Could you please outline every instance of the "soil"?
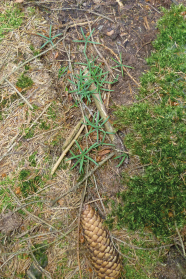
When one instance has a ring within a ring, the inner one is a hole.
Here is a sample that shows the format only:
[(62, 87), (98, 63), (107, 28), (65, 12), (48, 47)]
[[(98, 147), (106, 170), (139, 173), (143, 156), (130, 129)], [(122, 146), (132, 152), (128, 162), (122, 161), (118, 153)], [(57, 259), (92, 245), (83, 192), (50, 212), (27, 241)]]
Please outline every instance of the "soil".
[[(111, 88), (113, 91), (109, 94), (105, 94), (104, 100), (110, 120), (114, 122), (113, 107), (130, 104), (134, 102), (140, 86), (140, 76), (149, 69), (145, 59), (150, 55), (153, 50), (152, 42), (156, 38), (158, 31), (156, 27), (158, 19), (163, 15), (161, 7), (169, 8), (172, 3), (184, 3), (184, 0), (128, 0), (130, 1), (120, 0), (113, 1), (105, 0), (76, 0), (62, 1), (58, 3), (47, 1), (30, 1), (21, 3), (22, 7), (36, 7), (47, 22), (48, 26), (52, 25), (53, 34), (66, 33), (65, 39), (58, 45), (56, 58), (53, 53), (49, 52), (41, 58), (42, 62), (50, 71), (50, 78), (53, 78), (53, 87), (55, 90), (55, 94), (52, 98), (64, 103), (64, 93), (61, 89), (62, 81), (54, 77), (52, 65), (54, 63), (60, 67), (67, 66), (69, 58), (67, 52), (70, 48), (71, 59), (71, 63), (78, 62), (85, 62), (83, 51), (83, 44), (78, 46), (73, 40), (82, 40), (82, 36), (81, 27), (85, 35), (90, 33), (88, 22), (89, 20), (92, 31), (94, 29), (93, 37), (95, 41), (101, 43), (99, 50), (103, 58), (99, 57), (98, 60), (103, 66), (105, 71), (109, 70), (105, 62), (106, 60), (115, 78), (119, 73), (119, 79)], [(119, 161), (113, 160), (104, 168), (102, 168), (95, 173), (101, 195), (110, 198), (114, 197), (117, 192), (123, 190), (125, 186), (122, 185), (121, 180), (123, 170), (131, 172), (135, 163), (129, 160), (129, 164), (124, 164), (119, 170), (116, 167)], [(185, 260), (179, 255), (171, 258), (171, 250), (165, 261), (165, 266), (157, 266), (157, 272), (153, 275), (157, 278), (164, 278), (168, 279), (177, 278), (184, 278), (185, 274), (181, 270), (185, 268)], [(69, 117), (66, 117), (66, 125), (73, 126), (81, 116), (80, 110), (74, 108)], [(133, 68), (126, 67), (123, 76), (121, 75), (120, 68), (112, 69), (116, 64), (111, 58), (117, 59), (115, 55), (121, 55), (123, 65), (129, 66)], [(61, 152), (60, 146), (48, 149), (50, 156), (60, 156)], [(36, 41), (34, 35), (32, 42), (36, 50), (46, 41), (40, 37)], [(98, 199), (97, 192), (90, 188), (87, 192), (87, 199)], [(97, 58), (97, 53), (91, 44), (87, 46), (89, 55)], [(68, 96), (68, 105), (74, 105), (72, 98)], [(124, 133), (121, 133), (120, 137), (123, 141)], [(110, 73), (110, 80), (113, 81), (113, 77)], [(177, 262), (183, 267), (179, 268)], [(77, 24), (80, 22), (85, 24)], [(101, 159), (105, 158), (102, 155)]]

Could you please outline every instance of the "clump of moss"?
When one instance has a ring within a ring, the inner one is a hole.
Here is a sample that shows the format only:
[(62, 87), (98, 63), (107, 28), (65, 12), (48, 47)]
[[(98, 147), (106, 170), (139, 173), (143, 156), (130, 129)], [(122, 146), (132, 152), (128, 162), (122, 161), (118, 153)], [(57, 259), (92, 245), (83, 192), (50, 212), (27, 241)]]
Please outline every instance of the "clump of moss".
[(32, 192), (36, 192), (39, 184), (41, 181), (41, 176), (37, 175), (33, 178), (28, 179), (28, 178), (31, 174), (31, 171), (27, 169), (23, 169), (22, 171), (21, 169), (19, 176), (20, 184), (20, 188), (22, 193), (24, 197), (26, 197)]
[(22, 74), (20, 78), (18, 80), (16, 84), (16, 86), (21, 87), (19, 88), (24, 89), (33, 85), (33, 82), (31, 78), (23, 74)]
[(151, 70), (142, 76), (141, 83), (142, 87), (137, 98), (138, 102), (129, 107), (121, 106), (115, 113), (118, 119), (116, 123), (119, 128), (124, 128), (128, 127), (130, 131), (125, 139), (125, 144), (133, 154), (139, 157), (142, 165), (146, 166), (143, 173), (129, 178), (128, 183), (128, 190), (119, 194), (121, 202), (113, 212), (118, 218), (118, 225), (121, 226), (128, 224), (129, 228), (133, 230), (146, 227), (150, 229), (157, 235), (168, 235), (175, 232), (175, 223), (178, 227), (182, 227), (185, 223), (186, 205), (186, 187), (185, 183), (186, 155), (186, 128), (185, 124), (186, 118), (186, 83), (185, 79), (186, 69), (186, 38), (185, 34), (186, 26), (186, 22), (183, 15), (185, 15), (186, 7), (180, 6), (173, 6), (169, 11), (165, 10), (163, 18), (159, 21), (158, 26), (160, 32), (154, 44), (155, 50), (147, 61), (151, 66)]
[(23, 21), (22, 19), (24, 15), (17, 7), (12, 7), (8, 9), (7, 8), (5, 12), (1, 12), (0, 17), (0, 40), (3, 39), (4, 35), (12, 30), (17, 28), (21, 25)]

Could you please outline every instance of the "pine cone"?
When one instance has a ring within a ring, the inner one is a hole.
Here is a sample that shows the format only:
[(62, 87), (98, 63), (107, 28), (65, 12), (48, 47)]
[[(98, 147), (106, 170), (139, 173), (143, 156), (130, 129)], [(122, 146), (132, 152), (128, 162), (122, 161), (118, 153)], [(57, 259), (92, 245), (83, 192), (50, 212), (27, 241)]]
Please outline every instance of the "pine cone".
[(92, 265), (95, 269), (99, 278), (110, 279), (114, 279), (119, 278), (120, 274), (121, 268), (120, 258), (118, 253), (114, 247), (109, 236), (108, 232), (106, 228), (103, 224), (103, 222), (101, 218), (95, 210), (89, 205), (85, 205), (82, 212), (81, 219), (81, 223), (85, 239), (86, 239), (88, 250), (89, 248), (89, 255)]

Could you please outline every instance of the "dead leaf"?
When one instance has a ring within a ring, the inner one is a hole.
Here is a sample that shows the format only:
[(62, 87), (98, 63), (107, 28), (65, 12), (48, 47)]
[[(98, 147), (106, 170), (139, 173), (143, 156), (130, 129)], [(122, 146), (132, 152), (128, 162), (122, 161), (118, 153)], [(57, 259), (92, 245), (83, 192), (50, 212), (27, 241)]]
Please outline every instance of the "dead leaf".
[(56, 59), (59, 55), (59, 53), (57, 51), (54, 57)]
[(20, 188), (21, 187), (17, 187), (15, 191), (16, 194), (19, 195), (21, 191)]
[(112, 151), (110, 150), (112, 149), (104, 149), (102, 150), (101, 150), (98, 152), (98, 156), (95, 158), (96, 162), (101, 162), (102, 161), (104, 156)]
[(64, 206), (64, 199), (60, 199), (59, 201), (58, 199), (58, 203), (60, 206)]
[(24, 0), (15, 0), (15, 3), (20, 3), (24, 2)]
[(21, 93), (22, 92), (22, 88), (16, 86), (16, 89)]
[(109, 153), (110, 153), (111, 149), (102, 149), (104, 150), (100, 150), (98, 153), (99, 156), (103, 156)]
[(106, 33), (108, 36), (112, 36), (114, 34), (114, 30), (112, 30)]

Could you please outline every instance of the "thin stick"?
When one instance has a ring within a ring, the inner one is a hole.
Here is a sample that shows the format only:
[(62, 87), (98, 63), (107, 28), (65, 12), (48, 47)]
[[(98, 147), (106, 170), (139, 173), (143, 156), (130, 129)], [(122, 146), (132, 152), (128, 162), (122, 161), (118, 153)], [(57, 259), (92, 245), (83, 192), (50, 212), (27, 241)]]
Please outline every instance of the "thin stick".
[(70, 143), (77, 133), (77, 130), (78, 132), (83, 122), (83, 117), (77, 124), (70, 134), (68, 138), (66, 139), (65, 143), (64, 143), (62, 148), (65, 149)]
[(27, 142), (32, 140), (36, 138), (44, 135), (55, 131), (60, 129), (64, 126), (60, 126), (56, 128), (46, 132), (41, 133), (29, 139), (27, 139)]
[(99, 199), (100, 202), (102, 206), (104, 213), (105, 215), (106, 213), (105, 208), (101, 198), (100, 194), (98, 190), (96, 179), (94, 173), (93, 175), (94, 181), (97, 192)]
[[(97, 93), (93, 93), (95, 94), (92, 94), (94, 101), (99, 112), (101, 117), (102, 117), (104, 121), (108, 118), (108, 114), (107, 113), (104, 105), (101, 99), (99, 94)], [(115, 134), (112, 126), (108, 120), (105, 124), (106, 131), (110, 133), (109, 136), (112, 142), (114, 142), (115, 137), (114, 133)], [(95, 84), (93, 82), (90, 87), (90, 90), (95, 92), (96, 90), (97, 89)], [(89, 73), (88, 70), (85, 70), (85, 74), (88, 74)]]
[(154, 92), (142, 99), (138, 101), (135, 101), (135, 103), (138, 103), (146, 99), (147, 99), (156, 93), (158, 92), (156, 91)]
[(52, 206), (54, 206), (57, 201), (68, 194), (69, 193), (73, 191), (76, 191), (85, 180), (89, 177), (99, 168), (108, 160), (114, 156), (115, 154), (116, 153), (112, 152), (93, 169), (79, 182), (73, 187), (68, 191), (65, 193), (64, 193), (55, 199), (54, 200), (51, 205)]
[[(103, 60), (107, 67), (109, 72), (112, 74), (113, 78), (115, 78), (115, 77), (112, 70), (108, 64), (106, 60), (101, 53), (100, 53), (95, 44), (93, 44), (93, 46), (96, 51), (102, 60)], [(92, 33), (91, 24), (90, 26), (90, 21), (88, 19), (87, 15), (85, 15), (87, 19), (88, 25), (89, 25), (90, 35)], [(93, 35), (91, 35), (91, 38), (93, 42)]]
[(49, 103), (43, 110), (41, 113), (31, 125), (28, 129), (29, 130), (36, 124), (39, 119), (50, 106), (52, 103)]
[(181, 236), (177, 226), (177, 224), (175, 221), (175, 225), (176, 231), (178, 235), (180, 242), (183, 252), (183, 256), (186, 257), (186, 254), (184, 244)]
[(65, 156), (68, 151), (74, 143), (79, 136), (83, 130), (85, 126), (84, 123), (79, 130), (75, 137), (72, 141), (66, 148), (62, 153), (58, 160), (57, 161), (52, 169), (51, 174), (52, 175), (53, 175), (58, 167), (62, 160)]
[(157, 250), (163, 248), (171, 247), (173, 245), (171, 244), (165, 245), (157, 247), (148, 248), (144, 248), (133, 245), (123, 241), (123, 240), (120, 239), (116, 237), (112, 236), (113, 240), (114, 238), (115, 240), (120, 242), (123, 243), (123, 244), (135, 249), (140, 250)]
[(32, 110), (33, 108), (33, 107), (28, 101), (17, 89), (9, 80), (5, 79), (8, 83), (17, 93), (24, 101)]
[(135, 57), (141, 49), (146, 45), (150, 44), (152, 41), (152, 40), (142, 45), (136, 52)]

